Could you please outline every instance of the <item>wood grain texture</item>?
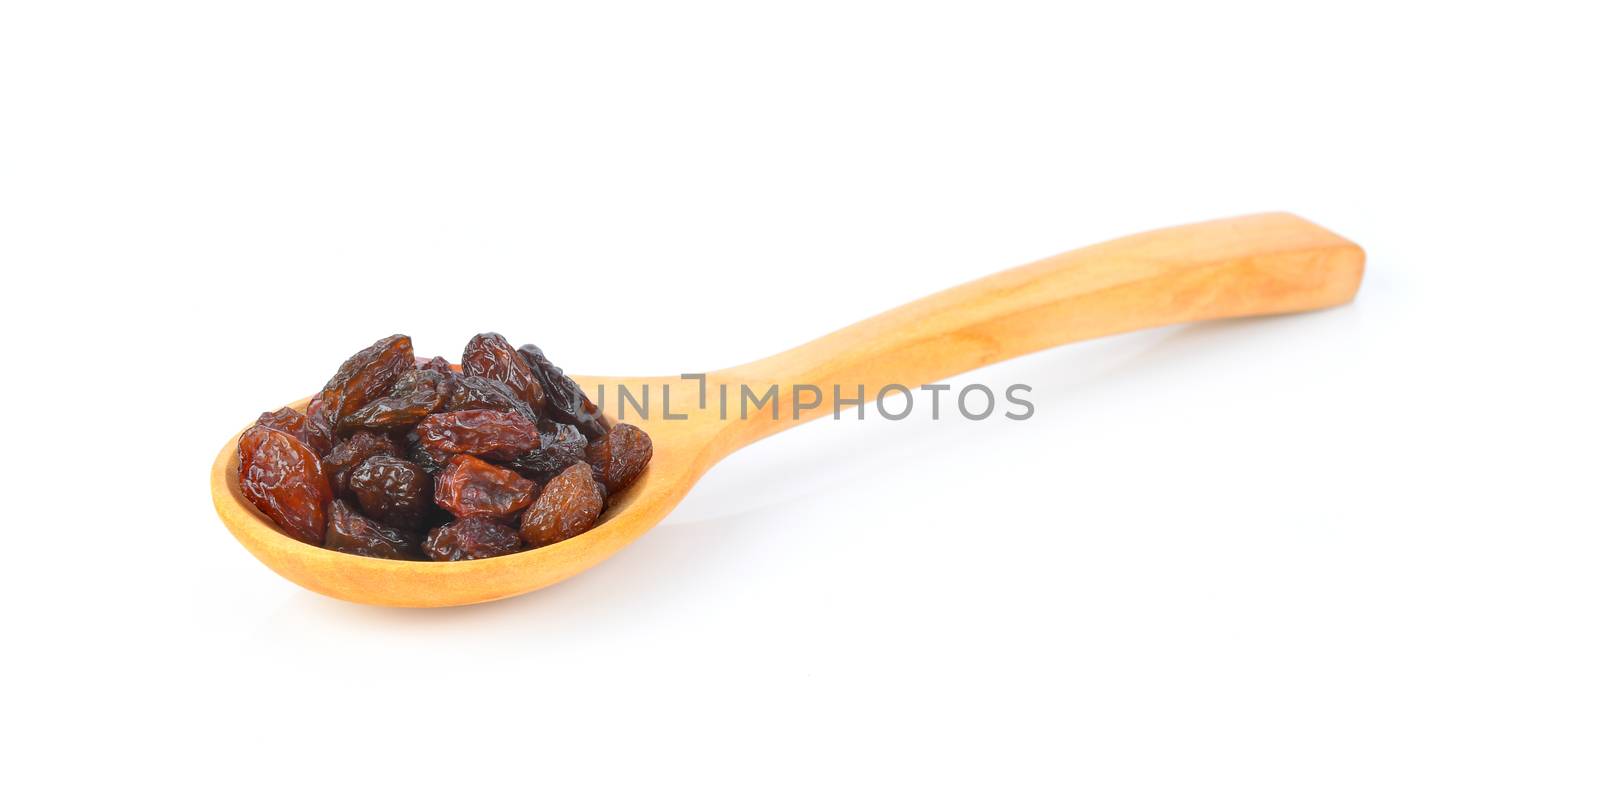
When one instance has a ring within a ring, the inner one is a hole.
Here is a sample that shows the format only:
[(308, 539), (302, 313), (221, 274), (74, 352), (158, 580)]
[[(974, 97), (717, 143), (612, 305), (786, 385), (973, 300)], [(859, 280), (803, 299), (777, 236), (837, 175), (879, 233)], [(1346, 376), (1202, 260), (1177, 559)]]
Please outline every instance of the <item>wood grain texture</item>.
[[(1073, 251), (973, 281), (892, 310), (783, 353), (707, 375), (707, 389), (751, 387), (757, 394), (778, 385), (777, 418), (770, 407), (745, 419), (719, 416), (715, 398), (702, 409), (695, 400), (678, 400), (688, 384), (678, 378), (575, 377), (590, 394), (624, 385), (634, 394), (672, 384), (675, 410), (687, 418), (665, 421), (658, 408), (648, 419), (626, 418), (650, 433), (656, 454), (641, 479), (609, 509), (602, 524), (580, 536), (545, 548), (492, 559), (444, 563), (376, 560), (328, 551), (287, 538), (242, 497), (236, 471), (237, 435), (222, 448), (212, 468), (212, 496), (222, 522), (251, 553), (281, 575), (313, 591), (360, 603), (415, 607), (462, 605), (509, 597), (551, 585), (599, 563), (661, 521), (710, 467), (733, 451), (786, 428), (833, 412), (832, 386), (852, 397), (860, 384), (870, 398), (888, 383), (913, 388), (982, 366), (1068, 342), (1177, 323), (1314, 310), (1352, 301), (1363, 277), (1364, 254), (1357, 245), (1292, 214), (1276, 213), (1232, 218), (1148, 232)], [(814, 384), (824, 393), (820, 405), (796, 410), (793, 384)]]

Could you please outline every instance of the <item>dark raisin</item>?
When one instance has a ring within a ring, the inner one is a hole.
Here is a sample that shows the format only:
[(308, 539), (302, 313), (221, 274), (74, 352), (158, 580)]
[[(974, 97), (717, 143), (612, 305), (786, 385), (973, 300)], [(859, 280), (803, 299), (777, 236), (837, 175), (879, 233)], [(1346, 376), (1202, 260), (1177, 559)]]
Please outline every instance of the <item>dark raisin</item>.
[(439, 410), (448, 398), (453, 388), (453, 376), (429, 370), (411, 370), (402, 374), (386, 395), (370, 402), (339, 421), (338, 430), (344, 434), (360, 428), (390, 431), (406, 428), (416, 424), (429, 414)]
[(614, 426), (603, 439), (587, 447), (586, 457), (593, 469), (595, 478), (603, 484), (611, 498), (619, 495), (631, 485), (643, 471), (651, 458), (653, 450), (650, 438), (640, 428), (623, 423)]
[(526, 359), (522, 356), (499, 333), (482, 333), (472, 338), (466, 346), (462, 358), (462, 374), (467, 375), (477, 375), (504, 384), (510, 388), (512, 393), (538, 413), (543, 413), (546, 395), (540, 380)]
[(455, 371), (448, 361), (442, 357), (437, 356), (425, 360), (418, 357), (417, 362), (417, 368), (421, 370), (433, 371), (448, 375), (454, 375)]
[(546, 482), (573, 464), (585, 460), (587, 440), (575, 426), (564, 424), (553, 424), (547, 429), (541, 426), (539, 447), (516, 458), (507, 465), (515, 471), (540, 483)]
[(319, 455), (325, 455), (331, 447), (332, 433), (325, 434), (303, 414), (291, 408), (285, 407), (275, 412), (263, 413), (257, 420), (257, 426), (272, 428), (287, 433), (308, 446)]
[(293, 436), (278, 430), (258, 426), (246, 431), (241, 437), (238, 447), (238, 468), (240, 487), (247, 499), (271, 519), (284, 534), (314, 545), (322, 546), (328, 505), (332, 499), (332, 492), (319, 460), (313, 450)]
[(421, 558), (417, 535), (387, 526), (357, 512), (344, 501), (336, 499), (331, 506), (328, 519), (325, 548), (346, 553), (375, 558), (402, 560)]
[(470, 455), (458, 454), (452, 457), (449, 463), (436, 479), (434, 497), (438, 505), (458, 517), (480, 516), (494, 518), (506, 518), (526, 508), (533, 502), (538, 486), (511, 471), (494, 466)]
[(386, 524), (402, 529), (415, 529), (421, 527), (430, 513), (433, 478), (417, 464), (389, 455), (382, 454), (369, 457), (349, 473), (348, 486), (365, 514)]
[(410, 338), (404, 335), (394, 335), (378, 341), (345, 361), (320, 394), (328, 415), (335, 426), (344, 418), (369, 402), (387, 393), (404, 371), (415, 369), (416, 364)]
[(358, 431), (348, 439), (340, 442), (321, 460), (335, 495), (348, 497), (348, 480), (350, 472), (368, 458), (380, 454), (400, 457), (401, 451), (388, 436), (369, 431)]
[(557, 421), (575, 425), (591, 440), (602, 438), (606, 432), (606, 427), (598, 410), (575, 382), (549, 360), (536, 345), (523, 345), (517, 350), (537, 375), (546, 397), (546, 411)]
[(337, 441), (334, 430), (334, 424), (328, 403), (320, 393), (310, 400), (306, 412), (306, 431), (312, 447), (320, 455), (326, 456)]
[(405, 436), (405, 457), (420, 466), (431, 475), (437, 475), (448, 462), (448, 455), (436, 458), (420, 445), (415, 428)]
[(518, 551), (521, 547), (521, 541), (515, 530), (485, 518), (467, 517), (436, 528), (429, 532), (421, 548), (429, 559), (437, 561), (452, 561), (478, 559), (500, 556)]
[(593, 479), (589, 465), (578, 464), (570, 467), (551, 480), (533, 504), (524, 512), (520, 521), (520, 535), (527, 548), (537, 548), (571, 538), (588, 530), (594, 525), (604, 507), (604, 499), (600, 487)]
[(457, 376), (452, 394), (443, 407), (443, 411), (452, 411), (482, 409), (513, 412), (531, 421), (538, 422), (539, 416), (530, 406), (512, 392), (511, 388), (502, 383), (480, 376)]
[(500, 461), (509, 461), (538, 447), (541, 441), (537, 425), (514, 413), (488, 410), (466, 410), (434, 414), (427, 417), (416, 426), (418, 444), (436, 460), (463, 453)]

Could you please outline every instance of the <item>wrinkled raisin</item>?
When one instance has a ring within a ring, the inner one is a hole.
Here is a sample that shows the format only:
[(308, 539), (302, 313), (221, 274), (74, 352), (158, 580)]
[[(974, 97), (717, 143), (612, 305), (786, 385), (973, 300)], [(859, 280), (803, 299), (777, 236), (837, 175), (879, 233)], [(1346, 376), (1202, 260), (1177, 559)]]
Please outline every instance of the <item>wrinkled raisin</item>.
[(287, 408), (261, 415), (256, 425), (241, 436), (237, 454), (241, 489), (286, 535), (336, 551), (385, 559), (475, 559), (558, 542), (594, 527), (604, 514), (610, 494), (619, 493), (638, 478), (652, 455), (649, 439), (637, 427), (610, 424), (579, 386), (532, 345), (514, 350), (502, 336), (485, 333), (468, 342), (460, 368), (439, 357), (417, 358), (406, 335), (389, 336), (348, 358), (302, 413)]
[(586, 457), (593, 469), (595, 478), (605, 486), (609, 495), (615, 497), (631, 485), (642, 472), (652, 456), (653, 448), (650, 438), (640, 428), (625, 423), (615, 425), (603, 439), (592, 444), (587, 448)]
[(430, 531), (421, 547), (429, 559), (437, 561), (453, 561), (479, 559), (500, 556), (518, 551), (521, 547), (521, 541), (515, 530), (485, 518), (467, 517), (436, 528)]
[(257, 419), (257, 425), (279, 430), (292, 436), (308, 446), (318, 455), (325, 455), (331, 447), (332, 438), (331, 433), (324, 433), (303, 414), (289, 407), (284, 407), (275, 412), (264, 413)]
[(334, 494), (341, 496), (349, 496), (348, 481), (349, 473), (368, 458), (380, 454), (400, 456), (401, 452), (395, 443), (388, 436), (368, 431), (358, 431), (349, 438), (339, 443), (321, 460)]
[(420, 558), (419, 542), (416, 535), (380, 523), (358, 513), (343, 500), (335, 499), (331, 506), (328, 518), (325, 548), (341, 552), (376, 558), (400, 560)]
[(417, 358), (417, 368), (421, 370), (433, 371), (448, 375), (452, 375), (456, 373), (447, 360), (442, 357), (436, 356), (430, 359)]
[(360, 428), (375, 430), (394, 431), (412, 426), (440, 408), (448, 398), (453, 388), (453, 377), (435, 371), (418, 369), (403, 373), (386, 395), (370, 402), (339, 421), (338, 430), (344, 434)]
[(458, 517), (480, 516), (498, 518), (508, 517), (526, 508), (533, 502), (538, 486), (511, 471), (494, 466), (470, 455), (457, 453), (435, 480), (434, 498), (438, 505)]
[(416, 426), (418, 444), (436, 460), (463, 453), (500, 461), (509, 461), (538, 447), (541, 441), (536, 424), (514, 413), (486, 410), (465, 410), (430, 415)]
[(332, 499), (332, 492), (316, 454), (306, 445), (291, 435), (278, 430), (258, 426), (246, 431), (241, 437), (238, 447), (239, 480), (241, 489), (249, 501), (275, 522), (280, 530), (291, 537), (320, 546), (324, 536), (327, 508)]
[(571, 538), (590, 529), (603, 510), (604, 500), (599, 485), (593, 480), (590, 468), (587, 464), (578, 464), (570, 467), (551, 480), (533, 504), (524, 512), (520, 522), (520, 536), (528, 548), (536, 548)]
[(522, 345), (517, 351), (531, 366), (544, 390), (546, 401), (546, 410), (556, 421), (576, 425), (590, 440), (596, 440), (605, 436), (606, 428), (599, 411), (575, 382), (549, 360), (536, 345)]
[(387, 393), (402, 373), (415, 368), (416, 363), (410, 338), (404, 335), (394, 335), (378, 341), (345, 361), (320, 393), (327, 412), (334, 425), (369, 402)]
[(420, 466), (431, 475), (437, 475), (448, 462), (448, 455), (441, 458), (435, 458), (421, 446), (414, 427), (404, 438), (405, 457)]
[(432, 477), (417, 464), (391, 455), (382, 454), (369, 457), (349, 473), (348, 487), (357, 499), (363, 513), (382, 522), (401, 529), (415, 529), (423, 525), (424, 521), (431, 512)]
[(461, 365), (463, 374), (480, 376), (506, 385), (511, 389), (512, 393), (538, 413), (543, 413), (546, 397), (542, 384), (527, 360), (522, 356), (499, 333), (482, 333), (472, 338), (464, 349)]
[(573, 464), (585, 460), (587, 440), (575, 426), (564, 424), (555, 424), (548, 431), (541, 429), (539, 447), (516, 458), (509, 463), (509, 467), (527, 477), (543, 484)]
[(503, 411), (516, 413), (529, 421), (538, 422), (538, 414), (504, 384), (481, 376), (470, 375), (456, 377), (453, 390), (442, 411), (452, 411), (482, 409)]

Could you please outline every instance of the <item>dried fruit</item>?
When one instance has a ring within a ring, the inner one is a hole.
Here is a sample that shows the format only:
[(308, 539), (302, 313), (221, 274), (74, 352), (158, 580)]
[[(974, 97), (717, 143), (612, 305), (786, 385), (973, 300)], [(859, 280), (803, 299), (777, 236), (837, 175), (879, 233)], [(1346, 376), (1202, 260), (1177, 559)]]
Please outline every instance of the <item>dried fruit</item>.
[(386, 454), (370, 456), (349, 474), (348, 490), (355, 495), (363, 513), (384, 523), (403, 529), (415, 529), (421, 527), (430, 513), (433, 478), (416, 463)]
[(325, 547), (332, 550), (369, 557), (398, 560), (417, 559), (421, 556), (417, 537), (413, 534), (389, 527), (360, 514), (343, 500), (335, 499), (331, 505), (327, 526)]
[(437, 475), (448, 462), (448, 454), (442, 458), (435, 458), (420, 445), (415, 429), (406, 434), (404, 441), (405, 449), (405, 457), (420, 466), (431, 475)]
[(462, 360), (462, 374), (467, 375), (476, 375), (504, 384), (510, 388), (513, 394), (538, 413), (543, 413), (546, 397), (541, 382), (527, 360), (522, 356), (499, 333), (482, 333), (472, 338), (464, 349)]
[(388, 436), (368, 431), (358, 431), (349, 438), (336, 445), (322, 460), (323, 467), (334, 493), (339, 496), (349, 496), (348, 481), (349, 473), (368, 458), (380, 454), (400, 456), (401, 452), (395, 443)]
[(538, 447), (541, 441), (537, 425), (514, 413), (488, 410), (465, 410), (430, 415), (416, 426), (416, 433), (419, 445), (435, 460), (445, 459), (451, 455), (464, 453), (495, 460), (509, 461)]
[(242, 434), (238, 447), (239, 477), (240, 487), (247, 499), (276, 523), (285, 534), (308, 543), (322, 546), (328, 505), (332, 499), (332, 493), (319, 461), (313, 450), (290, 434), (266, 427), (256, 426)]
[(588, 441), (575, 426), (564, 424), (554, 424), (549, 431), (541, 430), (539, 447), (516, 458), (508, 464), (513, 470), (540, 483), (546, 482), (575, 463), (584, 461)]
[(482, 409), (503, 411), (516, 413), (529, 421), (538, 422), (539, 415), (520, 398), (515, 395), (508, 385), (481, 376), (457, 376), (452, 393), (441, 410), (452, 411)]
[(289, 407), (284, 407), (275, 412), (261, 414), (257, 421), (257, 426), (272, 428), (287, 433), (308, 446), (319, 455), (325, 455), (331, 446), (332, 438), (331, 433), (323, 433), (322, 429), (311, 423), (305, 415)]
[(524, 345), (517, 349), (536, 374), (545, 394), (547, 412), (557, 421), (575, 425), (591, 440), (602, 438), (607, 429), (599, 411), (573, 380), (565, 375), (562, 369), (550, 362), (541, 349), (534, 345)]
[(652, 456), (653, 448), (649, 436), (634, 425), (622, 423), (613, 427), (603, 439), (592, 444), (587, 448), (586, 457), (592, 467), (595, 478), (605, 486), (608, 493), (614, 496), (619, 494), (632, 484), (643, 471)]
[(470, 455), (459, 454), (452, 457), (449, 463), (435, 479), (434, 499), (438, 505), (458, 517), (479, 516), (497, 518), (508, 517), (526, 508), (534, 501), (537, 485), (511, 471), (494, 466)]
[(425, 360), (418, 357), (417, 362), (417, 369), (422, 370), (434, 371), (447, 375), (455, 375), (455, 370), (451, 366), (447, 360), (442, 357), (437, 356)]
[(524, 512), (520, 522), (520, 535), (527, 548), (537, 548), (571, 538), (588, 530), (594, 525), (605, 505), (600, 486), (593, 480), (589, 465), (579, 464), (569, 467), (551, 480), (533, 504)]
[(335, 426), (346, 416), (354, 412), (369, 402), (387, 393), (402, 373), (416, 367), (410, 338), (404, 335), (394, 335), (378, 341), (345, 361), (320, 393), (328, 414)]
[(521, 549), (521, 542), (517, 533), (510, 528), (485, 518), (467, 517), (433, 529), (427, 536), (422, 546), (423, 551), (429, 559), (437, 561), (453, 561), (488, 558), (512, 553)]
[(453, 376), (430, 370), (417, 369), (404, 372), (398, 379), (386, 395), (370, 402), (339, 421), (338, 430), (344, 434), (360, 428), (390, 431), (406, 428), (416, 424), (428, 415), (440, 409), (453, 390)]
[(635, 482), (651, 457), (651, 443), (641, 429), (623, 424), (613, 428), (578, 386), (532, 345), (516, 350), (499, 334), (485, 333), (468, 343), (460, 369), (441, 358), (418, 359), (407, 336), (388, 336), (349, 358), (301, 413), (289, 407), (263, 414), (241, 437), (237, 454), (241, 491), (288, 536), (335, 551), (391, 560), (457, 560), (494, 556), (555, 543), (588, 530), (602, 518), (608, 498)]

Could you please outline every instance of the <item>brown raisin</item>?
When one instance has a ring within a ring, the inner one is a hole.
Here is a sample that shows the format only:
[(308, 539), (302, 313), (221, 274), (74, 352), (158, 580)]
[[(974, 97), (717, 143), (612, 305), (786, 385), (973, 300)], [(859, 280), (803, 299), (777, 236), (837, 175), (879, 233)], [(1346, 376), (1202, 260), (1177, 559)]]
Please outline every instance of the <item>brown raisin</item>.
[(320, 393), (328, 416), (336, 427), (341, 420), (371, 401), (387, 393), (402, 373), (417, 367), (410, 338), (404, 335), (394, 335), (378, 341), (345, 361)]
[(386, 524), (402, 529), (415, 529), (421, 527), (432, 511), (431, 501), (433, 478), (416, 463), (386, 454), (370, 456), (349, 473), (348, 488), (355, 496), (363, 513)]
[(537, 548), (571, 538), (588, 530), (594, 525), (605, 505), (600, 487), (593, 479), (589, 465), (577, 464), (566, 469), (550, 481), (533, 504), (524, 512), (520, 521), (520, 535), (527, 548)]
[(314, 545), (322, 546), (328, 505), (332, 499), (332, 492), (319, 460), (313, 450), (293, 436), (278, 430), (258, 426), (246, 431), (241, 437), (238, 447), (239, 484), (247, 499), (271, 519), (284, 534)]
[(545, 412), (557, 421), (575, 425), (591, 440), (601, 439), (606, 434), (606, 427), (599, 411), (578, 385), (559, 368), (550, 361), (536, 345), (523, 345), (517, 350), (536, 374), (545, 394), (546, 402)]
[(645, 432), (633, 425), (622, 423), (614, 426), (603, 439), (592, 444), (587, 448), (586, 457), (592, 467), (595, 478), (603, 484), (611, 498), (619, 495), (631, 485), (643, 471), (651, 458), (653, 450), (651, 440)]
[(454, 375), (455, 371), (448, 361), (442, 357), (436, 356), (430, 359), (417, 358), (417, 368), (421, 370), (433, 371), (448, 375)]
[(533, 502), (538, 486), (511, 471), (494, 466), (470, 455), (457, 453), (436, 479), (434, 497), (437, 504), (457, 517), (481, 516), (495, 518), (506, 518), (526, 508)]
[(469, 454), (493, 460), (508, 461), (539, 447), (540, 439), (537, 425), (514, 413), (477, 409), (434, 414), (425, 418), (416, 428), (418, 443), (436, 461), (454, 454)]
[(402, 374), (386, 395), (370, 402), (339, 421), (338, 430), (343, 434), (359, 429), (394, 431), (410, 427), (441, 408), (453, 389), (453, 377), (430, 370), (411, 370)]
[(404, 438), (405, 457), (420, 466), (431, 475), (437, 475), (448, 462), (448, 454), (440, 458), (435, 458), (421, 446), (414, 427)]
[(538, 413), (543, 413), (546, 397), (542, 384), (527, 360), (522, 356), (499, 333), (482, 333), (472, 338), (466, 346), (462, 358), (462, 374), (467, 375), (476, 375), (504, 384), (521, 400)]
[(375, 558), (403, 560), (420, 558), (419, 542), (415, 534), (384, 525), (355, 511), (344, 500), (336, 499), (331, 506), (328, 519), (325, 548), (346, 553)]
[(508, 463), (509, 467), (526, 477), (541, 483), (546, 482), (573, 464), (585, 460), (587, 440), (575, 426), (564, 424), (552, 424), (547, 427), (541, 426), (539, 447), (516, 458)]
[(321, 460), (335, 495), (348, 496), (348, 479), (350, 472), (368, 458), (380, 454), (400, 456), (401, 452), (393, 440), (387, 436), (369, 431), (358, 431), (348, 439), (340, 442)]
[(479, 376), (465, 376), (457, 375), (451, 395), (443, 407), (442, 411), (451, 411), (481, 409), (496, 410), (516, 413), (531, 421), (537, 422), (540, 418), (534, 410), (512, 392), (511, 388), (502, 383)]
[(291, 408), (285, 407), (275, 412), (263, 413), (257, 420), (257, 426), (272, 428), (287, 433), (308, 446), (319, 455), (325, 455), (331, 447), (332, 437), (331, 433), (325, 433), (303, 414)]
[(452, 561), (478, 559), (500, 556), (518, 551), (521, 547), (521, 541), (515, 530), (485, 518), (467, 517), (436, 528), (429, 532), (421, 548), (429, 559), (437, 561)]

